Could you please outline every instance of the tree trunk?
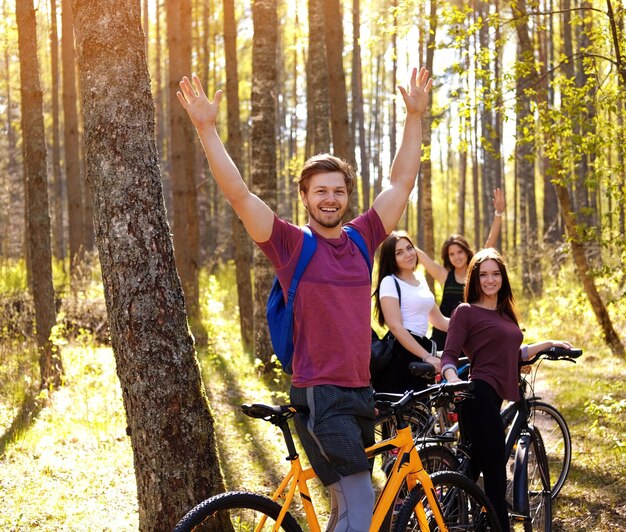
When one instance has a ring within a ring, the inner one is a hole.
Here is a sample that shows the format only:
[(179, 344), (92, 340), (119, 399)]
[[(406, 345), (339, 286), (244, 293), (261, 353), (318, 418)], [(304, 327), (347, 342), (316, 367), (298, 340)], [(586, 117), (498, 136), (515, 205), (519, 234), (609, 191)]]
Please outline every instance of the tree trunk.
[(601, 328), (606, 342), (614, 355), (622, 358), (626, 358), (626, 350), (613, 325), (607, 309), (598, 292), (587, 260), (583, 242), (578, 238), (577, 221), (573, 212), (569, 194), (566, 188), (557, 183), (556, 190), (559, 203), (565, 222), (579, 279), (583, 285), (586, 294)]
[(80, 174), (77, 100), (74, 47), (73, 18), (71, 0), (62, 0), (62, 34), (63, 98), (64, 146), (67, 202), (68, 212), (70, 268), (70, 276), (72, 284), (76, 282), (84, 251), (83, 247), (84, 237), (82, 182)]
[[(276, 0), (253, 0), (253, 24), (254, 28), (253, 47), (253, 74), (251, 120), (252, 125), (251, 136), (251, 180), (253, 192), (263, 200), (272, 210), (276, 211), (277, 197), (276, 153), (275, 121), (276, 113), (276, 83), (277, 5)], [(270, 359), (273, 352), (265, 314), (265, 302), (270, 290), (274, 274), (272, 266), (259, 249), (255, 246), (254, 305), (255, 354), (265, 364), (266, 372), (271, 369)]]
[(319, 37), (325, 33), (324, 12), (324, 0), (308, 0), (309, 24), (309, 39), (307, 69), (307, 146), (305, 152), (305, 159), (313, 155), (330, 151), (330, 105), (328, 87), (328, 68), (326, 58), (326, 47), (325, 40)]
[[(394, 95), (397, 83), (397, 61), (398, 49), (397, 44), (398, 22), (397, 12), (398, 10), (398, 0), (391, 0), (391, 56), (391, 70), (390, 74), (391, 78), (389, 90)], [(397, 148), (397, 107), (395, 98), (391, 98), (389, 103), (390, 107), (389, 142), (390, 159), (392, 160), (395, 156)], [(424, 32), (422, 26), (420, 33), (419, 46), (420, 58), (423, 57), (423, 37)], [(419, 10), (422, 11), (423, 6), (420, 6)], [(421, 165), (423, 169), (424, 160)]]
[[(554, 35), (554, 18), (552, 0), (547, 0), (549, 4), (546, 10), (546, 20), (539, 21), (538, 27), (543, 28), (540, 33), (539, 46), (540, 54), (539, 59), (540, 69), (540, 88), (538, 96), (542, 105), (549, 109), (554, 108), (554, 89), (552, 88), (555, 48), (552, 36)], [(558, 202), (554, 185), (550, 177), (552, 172), (550, 159), (544, 154), (542, 159), (543, 191), (543, 242), (554, 245), (560, 241), (563, 231), (561, 224), (561, 218), (558, 211)]]
[[(2, 95), (5, 101), (4, 106), (6, 110), (6, 136), (7, 140), (6, 171), (6, 187), (8, 199), (8, 207), (3, 213), (2, 226), (5, 233), (4, 256), (16, 259), (24, 257), (28, 254), (24, 240), (25, 229), (24, 225), (25, 217), (23, 194), (24, 188), (23, 180), (20, 175), (18, 157), (17, 135), (14, 120), (15, 106), (12, 95), (11, 75), (12, 53), (9, 44), (9, 32), (5, 32), (4, 39), (4, 79), (6, 92)], [(7, 7), (8, 0), (4, 0), (3, 5), (3, 15), (6, 21), (10, 19)]]
[(383, 74), (382, 75), (384, 54), (379, 50), (376, 59), (376, 64), (373, 79), (374, 92), (373, 97), (373, 117), (369, 127), (371, 131), (369, 144), (372, 149), (372, 164), (374, 171), (374, 185), (373, 196), (375, 199), (382, 189), (382, 162), (381, 151), (383, 136), (383, 128), (382, 124), (383, 120), (381, 109), (381, 89)]
[(167, 40), (169, 51), (170, 153), (171, 169), (170, 175), (173, 195), (173, 229), (176, 263), (183, 287), (191, 327), (197, 342), (201, 345), (206, 344), (206, 334), (200, 321), (199, 287), (198, 283), (199, 263), (199, 232), (197, 194), (196, 188), (195, 135), (191, 122), (177, 100), (176, 93), (179, 88), (179, 83), (183, 76), (191, 74), (191, 0), (166, 0), (167, 30)]
[[(238, 92), (239, 88), (237, 52), (237, 28), (234, 9), (234, 0), (223, 0), (224, 39), (226, 75), (226, 92), (228, 131), (227, 146), (228, 152), (236, 166), (241, 169), (243, 165), (243, 157), (242, 148), (243, 142), (240, 122), (239, 109), (240, 105)], [(241, 334), (243, 347), (247, 352), (252, 352), (254, 345), (254, 319), (252, 291), (252, 283), (250, 273), (250, 266), (252, 262), (252, 248), (250, 240), (240, 219), (233, 213), (232, 220), (232, 226), (235, 260)]]
[[(343, 52), (344, 48), (343, 33), (343, 16), (339, 0), (324, 0), (324, 9), (326, 44), (326, 61), (328, 65), (328, 94), (330, 101), (330, 123), (332, 131), (333, 147), (333, 153), (350, 164), (356, 174), (357, 170), (356, 159), (354, 153), (354, 145), (350, 131), (350, 119), (348, 115), (348, 95), (346, 91), (346, 77), (343, 66)], [(358, 194), (355, 190), (348, 200), (348, 208), (343, 220), (353, 220), (359, 208)]]
[(353, 42), (352, 65), (352, 100), (353, 144), (359, 146), (361, 183), (362, 209), (364, 211), (370, 208), (370, 173), (368, 157), (368, 149), (366, 144), (364, 116), (363, 83), (360, 37), (360, 4), (359, 0), (353, 0), (352, 9)]
[(51, 150), (52, 158), (52, 173), (51, 208), (53, 224), (52, 234), (53, 238), (53, 255), (60, 260), (65, 260), (64, 215), (62, 186), (60, 136), (59, 105), (59, 48), (57, 18), (57, 0), (50, 0), (50, 42), (51, 64), (51, 88), (52, 136)]
[(218, 458), (213, 423), (187, 323), (182, 287), (175, 266), (172, 242), (164, 208), (154, 134), (154, 108), (146, 62), (139, 4), (136, 0), (121, 0), (110, 5), (95, 0), (74, 0), (76, 30), (86, 142), (87, 180), (94, 202), (94, 219), (112, 342), (133, 451), (138, 497), (140, 530), (171, 530), (179, 518), (194, 504), (224, 489)]
[[(333, 151), (334, 155), (348, 162), (356, 173), (357, 169), (349, 122), (346, 84), (343, 63), (344, 40), (343, 35), (343, 18), (339, 0), (324, 0), (325, 33), (326, 43), (326, 55), (328, 67), (328, 85), (327, 89), (329, 96)], [(358, 210), (358, 193), (353, 193), (349, 199), (348, 207), (344, 219), (351, 220)]]
[[(432, 159), (431, 155), (432, 135), (432, 124), (431, 107), (432, 97), (429, 93), (429, 102), (422, 120), (422, 140), (424, 152), (429, 156), (423, 158), (420, 175), (421, 189), (420, 200), (422, 207), (420, 220), (423, 227), (423, 249), (429, 257), (435, 257), (434, 236), (434, 226), (432, 192)], [(426, 45), (426, 59), (425, 66), (431, 73), (433, 69), (434, 53), (437, 24), (436, 1), (430, 0), (430, 12), (428, 18), (428, 39)], [(433, 288), (433, 278), (427, 275), (429, 286)]]
[(50, 340), (50, 333), (56, 322), (56, 316), (51, 262), (50, 223), (48, 203), (46, 151), (42, 96), (39, 77), (39, 68), (37, 56), (37, 31), (35, 13), (32, 0), (18, 0), (16, 4), (19, 49), (24, 167), (26, 187), (26, 208), (28, 224), (28, 240), (31, 262), (37, 266), (31, 270), (31, 275), (35, 312), (36, 332), (40, 366), (41, 388), (56, 387), (60, 385), (63, 371), (60, 355)]
[(530, 96), (526, 94), (526, 89), (534, 90), (538, 83), (535, 68), (528, 68), (529, 63), (534, 66), (534, 45), (530, 38), (525, 3), (521, 0), (511, 8), (516, 19), (516, 28), (518, 39), (518, 64), (524, 65), (523, 72), (517, 74), (516, 117), (516, 169), (517, 179), (520, 186), (521, 229), (522, 233), (522, 271), (523, 287), (526, 293), (535, 296), (540, 295), (542, 290), (542, 281), (541, 270), (537, 268), (535, 262), (539, 252), (538, 247), (538, 234), (535, 191), (535, 170), (534, 141), (527, 136), (524, 131), (534, 129), (534, 117), (531, 109)]

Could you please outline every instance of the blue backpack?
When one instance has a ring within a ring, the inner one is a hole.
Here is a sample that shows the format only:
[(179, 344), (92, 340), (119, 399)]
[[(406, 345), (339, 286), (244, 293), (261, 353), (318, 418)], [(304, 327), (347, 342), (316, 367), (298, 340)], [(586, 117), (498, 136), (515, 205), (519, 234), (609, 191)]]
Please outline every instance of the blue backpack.
[[(268, 298), (266, 309), (266, 315), (273, 349), (284, 370), (287, 374), (292, 374), (292, 361), (294, 348), (293, 341), (293, 306), (297, 287), (304, 271), (308, 265), (317, 247), (317, 242), (309, 227), (303, 227), (304, 239), (302, 248), (287, 295), (287, 301), (284, 300), (283, 291), (277, 276), (275, 276)], [(345, 226), (345, 230), (351, 240), (356, 244), (366, 261), (371, 277), (372, 267), (366, 244), (359, 232), (350, 226)]]

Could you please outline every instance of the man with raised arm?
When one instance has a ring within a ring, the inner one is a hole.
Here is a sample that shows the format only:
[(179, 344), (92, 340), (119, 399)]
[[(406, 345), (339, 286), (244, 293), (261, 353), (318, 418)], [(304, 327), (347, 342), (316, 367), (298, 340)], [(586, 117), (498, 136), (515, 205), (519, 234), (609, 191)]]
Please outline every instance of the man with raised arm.
[[(326, 531), (368, 532), (375, 501), (368, 462), (363, 448), (373, 443), (374, 402), (369, 373), (371, 302), (369, 269), (357, 246), (342, 229), (342, 222), (355, 181), (352, 169), (345, 161), (328, 154), (321, 154), (306, 161), (298, 181), (300, 197), (309, 215), (308, 225), (317, 239), (317, 249), (300, 281), (294, 303), (294, 340), (293, 371), (290, 398), (293, 404), (308, 406), (309, 415), (297, 414), (295, 425), (312, 467), (324, 485), (329, 486), (331, 495), (331, 513)], [(177, 96), (197, 130), (215, 180), (254, 241), (273, 264), (282, 287), (289, 287), (303, 243), (302, 229), (280, 218), (258, 197), (250, 192), (217, 134), (216, 119), (222, 92), (217, 90), (212, 101), (207, 98), (197, 76), (193, 75), (191, 80), (184, 76)], [(371, 209), (348, 223), (363, 236), (371, 257), (382, 240), (396, 227), (416, 180), (421, 158), (421, 119), (427, 105), (432, 82), (428, 70), (413, 69), (408, 88), (398, 87), (406, 106), (406, 118), (401, 143), (392, 165), (389, 184), (376, 198)]]

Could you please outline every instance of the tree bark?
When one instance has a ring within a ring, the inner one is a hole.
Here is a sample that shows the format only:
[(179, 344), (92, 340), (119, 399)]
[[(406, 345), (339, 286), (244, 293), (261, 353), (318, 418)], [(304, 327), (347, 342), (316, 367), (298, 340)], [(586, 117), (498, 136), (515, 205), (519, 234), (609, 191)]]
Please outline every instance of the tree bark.
[(183, 287), (186, 306), (192, 330), (199, 345), (206, 345), (206, 334), (200, 321), (199, 287), (198, 283), (199, 265), (199, 231), (196, 183), (195, 134), (192, 125), (177, 99), (176, 94), (179, 88), (179, 83), (183, 76), (191, 74), (191, 0), (166, 0), (167, 32), (167, 40), (169, 52), (169, 91), (170, 135), (169, 139), (171, 170), (170, 174), (173, 196), (173, 229), (176, 263)]
[(63, 373), (61, 356), (49, 338), (56, 321), (56, 316), (51, 262), (50, 221), (48, 207), (46, 148), (43, 114), (42, 94), (39, 77), (39, 68), (37, 56), (37, 29), (33, 0), (18, 0), (16, 4), (16, 12), (20, 61), (20, 74), (24, 167), (26, 187), (26, 207), (28, 226), (28, 242), (32, 264), (37, 266), (31, 270), (32, 292), (35, 308), (36, 334), (39, 354), (41, 389), (60, 386)]
[[(224, 45), (225, 49), (227, 115), (228, 128), (227, 149), (234, 163), (239, 169), (243, 169), (243, 155), (242, 150), (243, 142), (239, 112), (240, 105), (238, 92), (239, 88), (237, 52), (237, 28), (234, 9), (234, 0), (223, 0)], [(241, 336), (244, 349), (249, 352), (253, 351), (254, 343), (254, 319), (251, 276), (249, 271), (253, 256), (251, 242), (240, 219), (233, 212), (232, 221), (232, 226), (235, 260)]]
[(62, 32), (63, 98), (64, 147), (69, 236), (70, 273), (71, 283), (75, 285), (79, 273), (79, 267), (83, 260), (84, 248), (84, 235), (82, 181), (80, 173), (79, 144), (79, 122), (77, 106), (73, 18), (71, 0), (62, 0)]
[[(276, 147), (275, 127), (276, 113), (276, 84), (277, 4), (276, 0), (253, 0), (253, 77), (251, 111), (251, 180), (253, 192), (260, 198), (275, 212), (277, 203)], [(266, 372), (271, 370), (270, 358), (273, 352), (265, 314), (265, 303), (272, 284), (274, 272), (272, 266), (259, 249), (255, 246), (254, 305), (255, 354), (265, 364)]]
[(154, 134), (154, 109), (146, 61), (139, 2), (132, 0), (104, 3), (97, 0), (74, 0), (76, 34), (86, 141), (87, 181), (93, 196), (95, 228), (113, 347), (133, 452), (138, 497), (140, 530), (171, 530), (179, 518), (196, 503), (224, 489), (218, 458), (213, 423), (187, 323), (182, 286), (176, 270), (171, 237), (165, 214)]

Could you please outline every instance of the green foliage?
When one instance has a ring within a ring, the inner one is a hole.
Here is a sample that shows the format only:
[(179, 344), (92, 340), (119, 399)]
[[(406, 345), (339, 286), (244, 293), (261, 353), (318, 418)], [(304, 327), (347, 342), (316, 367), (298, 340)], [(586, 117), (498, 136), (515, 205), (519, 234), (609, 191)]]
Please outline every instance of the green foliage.
[(0, 263), (0, 295), (4, 296), (9, 295), (13, 295), (25, 292), (27, 289), (27, 277), (25, 260), (14, 261), (2, 260)]
[(3, 340), (0, 344), (0, 385), (0, 430), (3, 432), (9, 429), (13, 421), (19, 413), (22, 406), (27, 400), (35, 394), (40, 380), (39, 373), (37, 350), (34, 344), (28, 341), (10, 340), (9, 335), (1, 334)]

